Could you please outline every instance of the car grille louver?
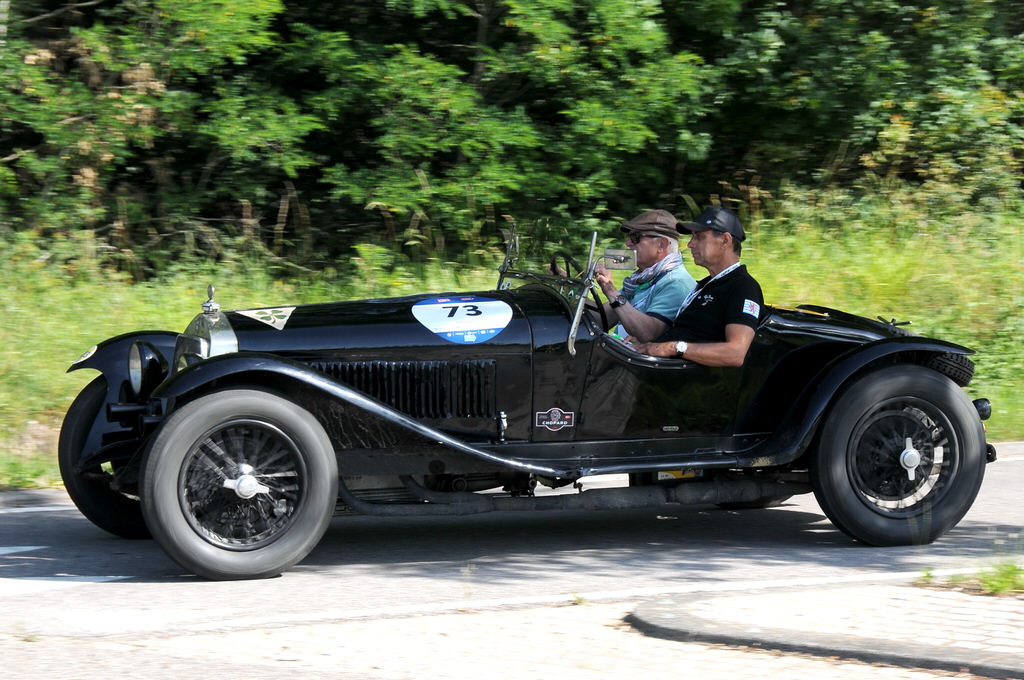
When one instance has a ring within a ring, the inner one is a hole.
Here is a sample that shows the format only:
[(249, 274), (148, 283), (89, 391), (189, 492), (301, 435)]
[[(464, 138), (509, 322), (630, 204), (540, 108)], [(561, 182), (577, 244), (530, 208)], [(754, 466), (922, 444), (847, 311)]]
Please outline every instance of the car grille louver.
[(442, 361), (395, 361), (374, 360), (343, 362), (314, 362), (310, 364), (313, 369), (369, 395), (379, 401), (412, 417), (440, 419), (456, 417), (475, 418), (491, 418), (495, 416), (495, 387), (496, 361), (489, 360), (448, 362)]

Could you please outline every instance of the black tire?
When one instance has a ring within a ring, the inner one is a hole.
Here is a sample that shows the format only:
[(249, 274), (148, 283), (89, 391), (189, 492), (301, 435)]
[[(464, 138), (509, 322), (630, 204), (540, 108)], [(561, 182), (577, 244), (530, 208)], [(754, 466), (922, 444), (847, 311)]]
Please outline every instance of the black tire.
[(837, 528), (862, 543), (879, 546), (928, 544), (955, 526), (973, 504), (984, 476), (985, 446), (982, 424), (968, 397), (949, 378), (921, 366), (898, 366), (876, 370), (856, 380), (831, 407), (811, 462), (811, 482), (820, 507)]
[(81, 459), (88, 434), (105, 403), (107, 392), (107, 381), (102, 375), (90, 382), (74, 400), (64, 418), (58, 441), (58, 464), (67, 493), (80, 512), (96, 526), (117, 536), (130, 539), (142, 539), (150, 536), (143, 517), (141, 505), (138, 499), (127, 496), (111, 488), (112, 472), (98, 466), (80, 470), (77, 465)]
[(927, 366), (945, 375), (962, 387), (970, 384), (974, 375), (975, 365), (967, 356), (954, 353), (936, 354), (927, 364)]
[(141, 486), (143, 513), (156, 541), (174, 561), (197, 575), (214, 580), (256, 579), (276, 576), (305, 557), (321, 539), (333, 515), (337, 497), (338, 478), (336, 457), (328, 437), (320, 423), (307, 411), (289, 400), (264, 391), (237, 389), (213, 393), (189, 403), (170, 415), (153, 439), (143, 462)]

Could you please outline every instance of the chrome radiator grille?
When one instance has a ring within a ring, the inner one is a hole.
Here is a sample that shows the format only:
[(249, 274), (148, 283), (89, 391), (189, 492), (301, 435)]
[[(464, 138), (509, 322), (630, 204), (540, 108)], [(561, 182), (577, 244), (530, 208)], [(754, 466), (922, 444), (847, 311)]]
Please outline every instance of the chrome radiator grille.
[(363, 392), (384, 403), (412, 417), (440, 419), (456, 417), (475, 418), (490, 418), (495, 417), (496, 361), (484, 360), (450, 362), (442, 361), (391, 361), (375, 360), (346, 362), (311, 362), (311, 368)]

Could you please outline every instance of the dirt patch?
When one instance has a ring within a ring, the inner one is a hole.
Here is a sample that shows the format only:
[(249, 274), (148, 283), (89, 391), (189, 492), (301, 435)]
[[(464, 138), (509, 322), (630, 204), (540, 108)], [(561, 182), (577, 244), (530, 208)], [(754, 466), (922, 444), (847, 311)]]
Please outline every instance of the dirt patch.
[(20, 432), (0, 439), (0, 490), (55, 487), (61, 483), (58, 469), (57, 450), (59, 435), (59, 423), (48, 424), (47, 422), (33, 420), (26, 423)]
[(59, 425), (43, 423), (33, 420), (27, 423), (22, 431), (11, 443), (8, 451), (11, 455), (25, 458), (44, 457), (55, 457), (59, 435)]

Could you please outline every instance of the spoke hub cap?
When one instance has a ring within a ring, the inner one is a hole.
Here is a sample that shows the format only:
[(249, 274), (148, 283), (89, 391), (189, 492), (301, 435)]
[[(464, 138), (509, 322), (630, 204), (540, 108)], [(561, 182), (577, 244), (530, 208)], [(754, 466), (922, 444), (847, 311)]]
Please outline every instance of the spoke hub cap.
[(224, 488), (233, 490), (238, 497), (242, 499), (250, 499), (260, 493), (269, 493), (270, 489), (266, 486), (260, 483), (256, 477), (251, 473), (255, 472), (251, 466), (244, 464), (238, 467), (239, 476), (234, 479), (225, 479), (223, 483)]
[(899, 461), (902, 467), (906, 470), (909, 481), (915, 481), (915, 472), (917, 468), (921, 463), (922, 459), (921, 453), (914, 447), (912, 439), (908, 436), (905, 441), (905, 449), (900, 455)]

